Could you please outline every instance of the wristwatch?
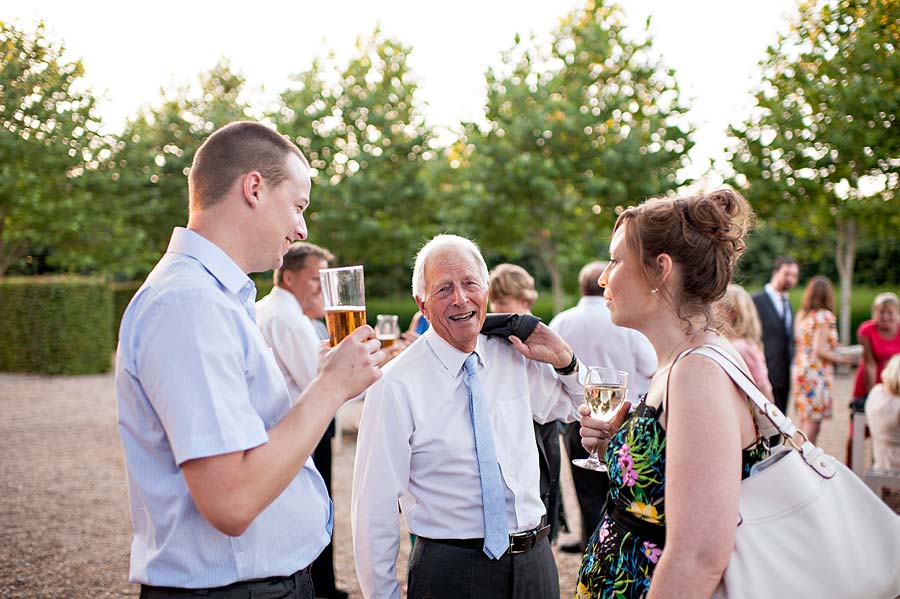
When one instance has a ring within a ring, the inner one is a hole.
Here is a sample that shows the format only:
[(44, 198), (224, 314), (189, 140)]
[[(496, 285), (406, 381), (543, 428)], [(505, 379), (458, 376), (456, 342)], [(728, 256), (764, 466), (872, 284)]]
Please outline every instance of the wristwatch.
[(557, 373), (561, 375), (567, 375), (571, 374), (577, 370), (578, 364), (577, 358), (574, 352), (570, 363), (564, 367), (560, 368), (553, 368)]

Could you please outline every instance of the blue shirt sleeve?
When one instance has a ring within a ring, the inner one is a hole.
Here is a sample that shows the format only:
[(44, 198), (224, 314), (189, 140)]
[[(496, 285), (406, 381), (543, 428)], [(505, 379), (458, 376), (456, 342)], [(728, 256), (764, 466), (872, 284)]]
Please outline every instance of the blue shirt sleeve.
[(253, 407), (248, 389), (248, 378), (255, 375), (247, 365), (246, 350), (248, 343), (245, 316), (222, 295), (204, 289), (185, 289), (156, 298), (154, 308), (147, 311), (138, 328), (136, 369), (145, 392), (163, 427), (178, 465), (188, 460), (245, 450), (265, 443), (268, 439), (264, 423)]

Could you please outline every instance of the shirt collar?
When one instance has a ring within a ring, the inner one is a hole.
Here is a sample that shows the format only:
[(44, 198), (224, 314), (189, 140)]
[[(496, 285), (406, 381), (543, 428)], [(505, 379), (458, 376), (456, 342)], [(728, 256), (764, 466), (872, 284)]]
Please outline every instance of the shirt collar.
[(246, 290), (242, 295), (241, 291), (253, 287), (253, 294), (255, 298), (255, 287), (252, 281), (224, 251), (212, 242), (195, 232), (182, 227), (176, 227), (173, 231), (167, 251), (188, 256), (195, 259), (226, 288), (229, 292), (240, 296), (249, 295)]
[(603, 296), (582, 296), (579, 300), (578, 305), (584, 306), (589, 305), (600, 305), (605, 307), (606, 301)]
[[(464, 363), (466, 358), (469, 354), (461, 351), (456, 348), (437, 334), (431, 326), (422, 336), (425, 340), (443, 366), (454, 376), (458, 376), (463, 369)], [(477, 353), (479, 364), (482, 369), (485, 367), (485, 353), (487, 336), (479, 334), (477, 339), (475, 352)]]
[(781, 293), (777, 291), (770, 283), (765, 284), (765, 289), (769, 296), (780, 301), (782, 299), (787, 297), (787, 293)]
[(302, 308), (299, 302), (293, 293), (277, 285), (273, 286), (271, 293), (273, 293), (278, 300), (283, 302), (287, 302), (291, 305), (295, 305), (302, 312)]

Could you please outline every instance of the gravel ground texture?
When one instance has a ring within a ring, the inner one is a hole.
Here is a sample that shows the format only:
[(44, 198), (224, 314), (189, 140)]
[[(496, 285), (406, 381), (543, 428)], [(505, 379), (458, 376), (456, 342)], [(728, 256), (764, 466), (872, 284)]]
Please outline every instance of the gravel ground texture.
[[(0, 598), (78, 597), (113, 597), (138, 596), (139, 586), (127, 582), (131, 533), (123, 460), (116, 424), (115, 386), (113, 375), (54, 377), (0, 373), (0, 560)], [(335, 558), (338, 586), (349, 591), (352, 597), (361, 597), (353, 565), (349, 520), (349, 501), (356, 433), (360, 410), (359, 404), (349, 404), (341, 410), (342, 441), (336, 442), (334, 464), (334, 500), (336, 509)], [(819, 444), (834, 456), (843, 457), (848, 415), (844, 400), (836, 401), (836, 416), (824, 424)], [(561, 552), (555, 548), (562, 597), (571, 598), (581, 556)], [(568, 468), (563, 464), (564, 500), (572, 531), (579, 530), (577, 505)], [(835, 391), (837, 398), (849, 397), (852, 380), (845, 373), (836, 380)], [(408, 537), (404, 534), (397, 572), (405, 572), (409, 548)], [(576, 540), (575, 533), (561, 534), (559, 544)]]

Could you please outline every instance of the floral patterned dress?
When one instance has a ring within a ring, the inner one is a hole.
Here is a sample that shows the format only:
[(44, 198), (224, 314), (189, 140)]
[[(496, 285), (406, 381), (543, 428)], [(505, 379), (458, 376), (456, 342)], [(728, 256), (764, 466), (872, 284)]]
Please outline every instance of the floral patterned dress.
[(804, 315), (798, 323), (796, 335), (795, 355), (792, 370), (791, 396), (801, 420), (819, 421), (831, 417), (833, 404), (832, 387), (834, 376), (834, 368), (832, 363), (816, 357), (813, 345), (814, 332), (818, 328), (823, 328), (827, 333), (826, 344), (829, 349), (834, 350), (838, 342), (835, 316), (830, 310), (820, 309)]
[[(575, 599), (640, 598), (648, 592), (654, 567), (662, 555), (665, 535), (664, 491), (665, 487), (665, 431), (659, 421), (659, 408), (647, 406), (643, 395), (640, 402), (610, 441), (606, 454), (610, 483), (606, 514), (593, 534), (587, 546), (578, 578)], [(768, 443), (757, 433), (757, 441), (742, 452), (742, 478), (749, 476), (750, 467), (769, 455)]]

